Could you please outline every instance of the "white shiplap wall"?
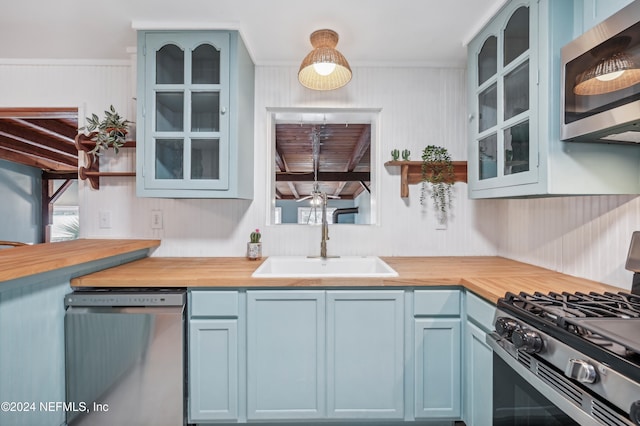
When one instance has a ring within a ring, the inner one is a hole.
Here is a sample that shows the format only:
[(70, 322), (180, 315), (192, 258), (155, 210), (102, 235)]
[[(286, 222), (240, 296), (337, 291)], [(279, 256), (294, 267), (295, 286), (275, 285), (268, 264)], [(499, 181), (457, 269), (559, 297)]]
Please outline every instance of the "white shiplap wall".
[[(266, 169), (266, 107), (348, 107), (381, 108), (381, 158), (376, 162), (381, 171), (379, 204), (380, 225), (332, 227), (329, 250), (337, 254), (423, 255), (501, 255), (574, 275), (625, 287), (630, 287), (631, 274), (623, 269), (631, 232), (640, 228), (640, 200), (632, 196), (561, 197), (545, 199), (468, 201), (465, 184), (456, 184), (454, 215), (446, 231), (436, 231), (432, 210), (419, 207), (419, 186), (411, 186), (411, 197), (405, 201), (399, 197), (399, 171), (382, 166), (392, 148), (410, 149), (415, 160), (424, 146), (434, 144), (447, 146), (455, 159), (466, 159), (465, 136), (465, 79), (463, 70), (428, 68), (355, 68), (352, 83), (340, 90), (328, 93), (307, 91), (297, 83), (295, 67), (258, 67), (256, 77), (255, 197), (254, 201), (138, 199), (132, 178), (103, 178), (99, 192), (80, 182), (82, 235), (86, 237), (114, 237), (163, 238), (162, 246), (153, 254), (163, 256), (243, 256), (249, 231), (258, 226), (263, 230), (264, 254), (312, 254), (318, 251), (319, 229), (291, 225), (265, 227), (266, 191), (263, 177)], [(79, 106), (81, 117), (112, 104), (130, 117), (134, 116), (132, 73), (130, 64), (121, 62), (12, 61), (0, 60), (0, 106)], [(117, 157), (109, 155), (103, 161), (103, 169), (134, 170), (135, 155), (125, 150)], [(150, 216), (153, 209), (163, 210), (164, 229), (150, 229)], [(99, 229), (98, 215), (101, 210), (111, 211), (112, 229)]]
[(497, 201), (501, 228), (498, 254), (507, 257), (577, 276), (626, 288), (631, 288), (632, 273), (624, 269), (628, 249), (632, 232), (640, 229), (640, 197), (625, 195), (623, 196), (597, 196), (567, 197)]
[[(465, 72), (461, 69), (413, 68), (355, 68), (353, 80), (343, 89), (330, 92), (316, 92), (305, 89), (297, 82), (295, 67), (258, 67), (256, 71), (255, 174), (255, 196), (253, 201), (225, 200), (173, 200), (136, 198), (133, 178), (102, 179), (100, 191), (95, 191), (85, 184), (80, 184), (81, 224), (83, 237), (114, 237), (163, 238), (162, 246), (153, 254), (159, 256), (244, 256), (249, 231), (257, 227), (263, 231), (263, 253), (267, 255), (282, 254), (314, 254), (319, 251), (319, 228), (292, 225), (265, 226), (267, 189), (264, 184), (267, 164), (266, 107), (344, 107), (381, 108), (381, 156), (376, 160), (380, 175), (379, 224), (368, 226), (343, 225), (332, 227), (329, 251), (335, 254), (427, 255), (492, 255), (496, 253), (497, 239), (494, 227), (496, 212), (494, 202), (472, 202), (466, 199), (466, 184), (456, 184), (454, 214), (446, 231), (436, 231), (433, 210), (419, 206), (419, 186), (412, 186), (410, 200), (399, 198), (399, 170), (385, 169), (383, 165), (393, 148), (410, 149), (415, 160), (424, 146), (434, 144), (447, 146), (455, 159), (466, 160)], [(120, 63), (25, 63), (0, 61), (0, 102), (2, 106), (44, 106), (77, 105), (81, 107), (81, 116), (94, 111), (99, 112), (111, 103), (133, 118), (132, 96), (134, 92), (131, 68)], [(134, 154), (125, 150), (116, 157), (109, 155), (102, 161), (102, 170), (134, 170)], [(150, 223), (151, 210), (162, 210), (164, 221), (163, 230), (151, 230)], [(112, 228), (99, 228), (98, 218), (100, 210), (111, 212)]]

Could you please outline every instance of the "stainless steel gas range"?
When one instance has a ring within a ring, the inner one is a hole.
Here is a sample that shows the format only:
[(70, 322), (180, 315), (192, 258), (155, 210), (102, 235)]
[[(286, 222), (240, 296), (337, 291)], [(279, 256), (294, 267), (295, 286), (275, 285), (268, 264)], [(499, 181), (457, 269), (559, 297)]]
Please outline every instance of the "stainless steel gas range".
[(507, 294), (499, 300), (494, 321), (495, 331), (487, 336), (487, 343), (494, 349), (494, 424), (561, 425), (573, 424), (586, 425), (640, 425), (640, 295), (621, 293), (533, 293)]

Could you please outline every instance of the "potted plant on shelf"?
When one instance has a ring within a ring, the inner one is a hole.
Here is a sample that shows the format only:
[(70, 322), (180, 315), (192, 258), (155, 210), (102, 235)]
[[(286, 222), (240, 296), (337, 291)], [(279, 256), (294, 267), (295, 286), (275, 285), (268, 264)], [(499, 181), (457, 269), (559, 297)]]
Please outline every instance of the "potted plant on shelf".
[(420, 201), (422, 205), (425, 205), (428, 191), (430, 193), (430, 197), (433, 201), (434, 207), (438, 213), (438, 219), (440, 223), (445, 223), (451, 206), (452, 192), (452, 187), (455, 180), (455, 176), (453, 163), (447, 149), (439, 146), (430, 145), (425, 147), (422, 153), (422, 184)]
[(119, 150), (124, 144), (129, 127), (132, 122), (121, 116), (115, 109), (112, 104), (108, 110), (104, 111), (104, 116), (101, 120), (95, 113), (90, 117), (86, 117), (87, 125), (79, 129), (84, 130), (91, 135), (91, 140), (95, 143), (95, 147), (88, 152), (91, 154), (100, 155), (111, 146), (117, 154)]
[(247, 258), (251, 260), (256, 260), (262, 258), (261, 241), (260, 243), (261, 235), (260, 231), (261, 230), (257, 229), (250, 234), (250, 242), (247, 243)]

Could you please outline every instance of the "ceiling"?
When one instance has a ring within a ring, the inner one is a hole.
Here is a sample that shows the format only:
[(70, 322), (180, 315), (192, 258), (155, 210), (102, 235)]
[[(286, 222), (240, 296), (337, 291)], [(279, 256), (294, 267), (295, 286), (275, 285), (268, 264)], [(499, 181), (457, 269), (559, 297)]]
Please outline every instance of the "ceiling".
[[(342, 199), (353, 199), (368, 187), (370, 182), (370, 158), (371, 124), (308, 124), (276, 124), (275, 168), (276, 172), (276, 199), (299, 199), (311, 194), (316, 176), (319, 183), (319, 190)], [(317, 175), (314, 171), (314, 132), (317, 136)]]
[(130, 59), (126, 49), (136, 46), (134, 24), (136, 28), (219, 29), (240, 29), (256, 65), (298, 65), (311, 48), (309, 36), (315, 29), (326, 28), (335, 30), (340, 36), (338, 47), (353, 66), (463, 66), (466, 62), (466, 43), (503, 4), (505, 0), (326, 0), (321, 2), (305, 0), (150, 0), (111, 0), (107, 3), (96, 0), (74, 0), (38, 1), (13, 1), (0, 15), (0, 39), (8, 42), (0, 43), (0, 58), (61, 59)]

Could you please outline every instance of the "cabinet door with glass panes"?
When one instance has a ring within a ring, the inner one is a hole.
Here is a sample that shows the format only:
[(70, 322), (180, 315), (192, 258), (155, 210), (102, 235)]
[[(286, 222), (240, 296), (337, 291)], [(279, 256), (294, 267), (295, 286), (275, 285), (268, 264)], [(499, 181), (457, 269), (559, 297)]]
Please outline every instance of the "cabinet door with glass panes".
[(227, 111), (229, 107), (229, 34), (222, 32), (185, 32), (150, 32), (141, 34), (143, 60), (137, 62), (144, 67), (139, 71), (139, 80), (144, 86), (139, 88), (139, 94), (143, 94), (142, 119), (138, 126), (143, 126), (144, 140), (137, 142), (143, 144), (142, 175), (144, 189), (159, 190), (224, 190), (229, 188), (229, 121)]
[(469, 185), (471, 198), (491, 196), (490, 189), (532, 183), (538, 181), (538, 153), (536, 120), (537, 102), (535, 47), (536, 40), (531, 29), (536, 27), (537, 12), (534, 8), (536, 2), (512, 1), (505, 6), (485, 29), (475, 37), (469, 46), (469, 102), (470, 106), (469, 127)]

